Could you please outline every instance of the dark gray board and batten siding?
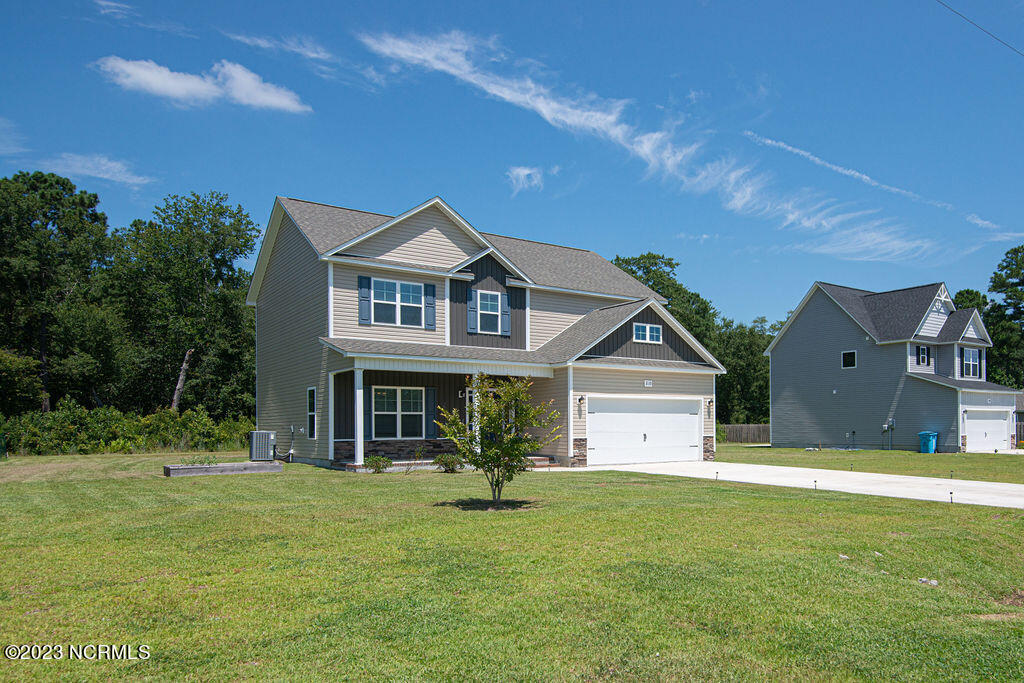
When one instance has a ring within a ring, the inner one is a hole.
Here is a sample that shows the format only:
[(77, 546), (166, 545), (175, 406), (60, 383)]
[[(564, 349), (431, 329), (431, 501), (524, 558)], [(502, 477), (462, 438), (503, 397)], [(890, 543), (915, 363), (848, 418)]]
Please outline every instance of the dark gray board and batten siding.
[[(888, 448), (888, 434), (880, 429), (890, 416), (896, 421), (893, 448), (916, 450), (919, 444), (918, 431), (930, 430), (939, 432), (938, 450), (957, 451), (957, 395), (954, 390), (906, 376), (906, 349), (904, 344), (878, 345), (826, 295), (818, 289), (771, 351), (771, 409), (772, 445), (776, 447), (853, 446), (860, 448)], [(842, 369), (841, 353), (852, 350), (857, 351), (857, 368)]]
[[(470, 264), (466, 269), (474, 273), (473, 281), (452, 280), (450, 286), (450, 298), (449, 307), (451, 344), (492, 348), (526, 349), (526, 289), (505, 286), (506, 278), (513, 275), (491, 256), (487, 255)], [(510, 336), (467, 332), (467, 314), (470, 289), (507, 293), (509, 301), (510, 315)]]
[[(583, 354), (581, 358), (613, 357), (677, 361), (687, 361), (697, 363), (707, 362), (652, 309), (646, 308), (637, 314)], [(662, 344), (657, 344), (637, 342), (633, 341), (633, 326), (635, 322), (662, 325)]]
[[(423, 388), (432, 387), (436, 389), (437, 408), (458, 409), (462, 418), (465, 418), (465, 395), (459, 396), (460, 392), (465, 392), (468, 377), (462, 373), (445, 374), (365, 370), (364, 375), (364, 401), (372, 401), (372, 386), (378, 386)], [(334, 423), (335, 432), (334, 439), (354, 439), (354, 393), (352, 372), (341, 372), (334, 375), (335, 386)], [(364, 425), (367, 440), (371, 439), (372, 425), (367, 421)], [(441, 419), (439, 410), (436, 419)]]

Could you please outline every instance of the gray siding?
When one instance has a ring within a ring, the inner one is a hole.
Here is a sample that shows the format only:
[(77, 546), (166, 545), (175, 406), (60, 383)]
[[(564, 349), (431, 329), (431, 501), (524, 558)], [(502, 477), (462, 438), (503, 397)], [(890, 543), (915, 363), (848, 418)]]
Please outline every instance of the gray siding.
[[(881, 448), (888, 445), (888, 435), (880, 430), (889, 417), (896, 419), (893, 448), (914, 449), (918, 447), (917, 432), (928, 429), (940, 432), (939, 449), (957, 451), (956, 391), (906, 376), (906, 348), (903, 344), (877, 345), (828, 297), (817, 290), (771, 352), (771, 418), (773, 447), (842, 446), (854, 444), (860, 448)], [(841, 353), (850, 350), (858, 351), (857, 369), (841, 369)]]
[(958, 364), (954, 364), (955, 356), (955, 349), (954, 345), (948, 344), (937, 346), (933, 348), (933, 353), (935, 357), (935, 370), (936, 374), (952, 377), (957, 372)]
[[(907, 344), (907, 370), (919, 374), (935, 374), (935, 368), (938, 361), (937, 354), (937, 347), (933, 345), (919, 344), (912, 342)], [(917, 365), (917, 346), (928, 346), (931, 350), (931, 361), (929, 365)]]
[[(372, 400), (371, 387), (376, 386), (436, 387), (438, 406), (447, 409), (458, 408), (461, 417), (465, 420), (465, 397), (459, 397), (459, 392), (466, 390), (467, 376), (462, 374), (445, 374), (366, 370), (364, 374), (364, 400)], [(335, 374), (335, 439), (350, 440), (354, 438), (354, 393), (352, 372)], [(368, 441), (371, 433), (369, 425), (364, 425)], [(437, 419), (441, 419), (439, 411)]]
[[(649, 308), (640, 312), (582, 355), (586, 358), (607, 357), (621, 357), (659, 360), (705, 362), (689, 344), (671, 328), (667, 322), (653, 310)], [(662, 344), (641, 343), (633, 341), (633, 322), (657, 324), (662, 326)]]
[[(326, 426), (317, 425), (317, 440), (308, 439), (304, 433), (306, 425), (306, 388), (317, 386), (318, 413), (323, 414), (328, 399), (321, 381), (321, 370), (328, 361), (326, 351), (317, 339), (327, 332), (327, 267), (289, 217), (285, 214), (276, 239), (256, 304), (257, 335), (256, 350), (257, 382), (257, 420), (260, 429), (277, 431), (278, 451), (286, 452), (293, 447), (297, 457), (308, 458), (327, 457), (326, 450), (319, 455), (318, 444), (326, 433)], [(292, 426), (295, 431), (294, 440), (291, 436)]]
[[(451, 344), (496, 348), (525, 349), (525, 306), (525, 289), (505, 286), (506, 278), (511, 275), (497, 260), (488, 255), (477, 260), (468, 267), (475, 275), (473, 281), (452, 280), (450, 286)], [(467, 303), (470, 289), (475, 289), (508, 293), (511, 316), (511, 336), (507, 337), (491, 334), (471, 334), (467, 332)]]

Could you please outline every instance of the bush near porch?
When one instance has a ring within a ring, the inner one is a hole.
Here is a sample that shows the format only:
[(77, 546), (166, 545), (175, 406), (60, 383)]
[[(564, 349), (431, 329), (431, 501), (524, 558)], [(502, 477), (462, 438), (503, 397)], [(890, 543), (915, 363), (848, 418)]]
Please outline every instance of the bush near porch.
[[(159, 468), (180, 456), (81, 456), (0, 460), (0, 545), (13, 563), (0, 577), (0, 639), (5, 643), (146, 643), (153, 653), (149, 661), (4, 662), (7, 678), (31, 679), (186, 678), (596, 679), (777, 678), (1021, 679), (1024, 675), (1024, 616), (1020, 554), (1024, 517), (1016, 511), (614, 472), (531, 472), (516, 480), (509, 511), (489, 512), (474, 503), (487, 498), (481, 475), (422, 472), (371, 476), (286, 464), (283, 474), (163, 479)], [(919, 576), (938, 580), (936, 587), (918, 583)]]

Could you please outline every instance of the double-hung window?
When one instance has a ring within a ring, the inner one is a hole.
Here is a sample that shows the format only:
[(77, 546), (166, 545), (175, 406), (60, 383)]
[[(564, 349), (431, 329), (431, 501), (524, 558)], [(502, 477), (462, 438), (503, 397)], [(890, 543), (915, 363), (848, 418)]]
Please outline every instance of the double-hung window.
[(488, 334), (498, 334), (500, 330), (500, 295), (498, 292), (478, 291), (478, 332)]
[(919, 366), (930, 366), (931, 355), (929, 346), (918, 345), (916, 348), (916, 364)]
[(312, 439), (316, 438), (316, 387), (307, 387), (307, 423), (306, 428), (307, 438)]
[(975, 348), (961, 348), (962, 376), (973, 378), (980, 378), (980, 350)]
[(384, 387), (373, 387), (373, 439), (418, 439), (424, 437), (424, 388)]
[(422, 284), (379, 279), (374, 278), (372, 286), (373, 294), (373, 323), (414, 327), (423, 327), (423, 310), (424, 300)]
[(662, 341), (662, 326), (656, 324), (634, 323), (633, 328), (633, 341), (647, 343), (660, 344)]

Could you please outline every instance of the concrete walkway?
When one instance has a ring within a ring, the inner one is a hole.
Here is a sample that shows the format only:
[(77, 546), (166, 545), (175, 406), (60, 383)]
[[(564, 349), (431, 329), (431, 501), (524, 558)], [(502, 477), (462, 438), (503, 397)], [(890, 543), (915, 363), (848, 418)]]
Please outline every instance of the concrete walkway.
[(679, 476), (778, 486), (806, 488), (910, 499), (949, 502), (951, 491), (953, 503), (981, 505), (1024, 509), (1024, 484), (1017, 484), (872, 473), (796, 467), (716, 462), (674, 462), (639, 465), (597, 466), (566, 471), (585, 471), (610, 470)]

